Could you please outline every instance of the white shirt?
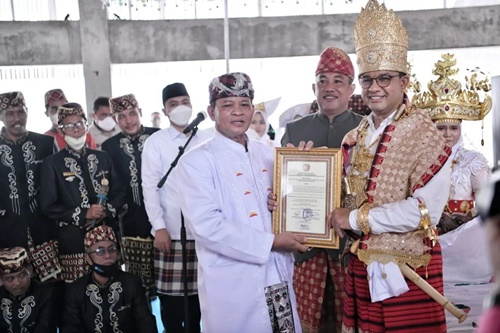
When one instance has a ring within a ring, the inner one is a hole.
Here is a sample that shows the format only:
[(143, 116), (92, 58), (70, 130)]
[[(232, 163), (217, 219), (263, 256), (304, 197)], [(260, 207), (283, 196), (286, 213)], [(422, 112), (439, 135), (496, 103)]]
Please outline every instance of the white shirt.
[(179, 163), (178, 177), (183, 186), (183, 190), (180, 194), (182, 208), (186, 218), (186, 224), (195, 237), (199, 268), (198, 273), (198, 287), (204, 330), (208, 333), (227, 333), (237, 331), (243, 333), (261, 333), (272, 332), (264, 291), (264, 287), (283, 282), (287, 283), (293, 310), (296, 332), (301, 332), (300, 325), (295, 306), (295, 296), (293, 290), (293, 257), (288, 253), (271, 251), (273, 240), (271, 214), (267, 207), (267, 198), (272, 186), (273, 168), (273, 150), (265, 144), (251, 140), (248, 141), (248, 151), (240, 144), (223, 136), (216, 131), (214, 138), (197, 147), (182, 157)]
[[(145, 206), (152, 228), (151, 234), (160, 229), (166, 229), (173, 240), (180, 240), (181, 215), (176, 177), (177, 167), (172, 170), (162, 188), (157, 187), (158, 182), (162, 179), (169, 169), (172, 163), (179, 153), (179, 147), (183, 147), (189, 137), (170, 126), (151, 135), (146, 141), (142, 155), (142, 184)], [(188, 151), (212, 136), (213, 129), (208, 129), (198, 131), (185, 150)], [(193, 239), (188, 229), (187, 231), (187, 239)]]

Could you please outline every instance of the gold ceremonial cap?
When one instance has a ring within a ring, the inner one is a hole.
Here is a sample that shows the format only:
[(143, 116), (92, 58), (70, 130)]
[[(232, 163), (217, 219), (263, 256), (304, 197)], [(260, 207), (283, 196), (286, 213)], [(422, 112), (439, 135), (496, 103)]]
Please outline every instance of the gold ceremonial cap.
[(376, 0), (369, 0), (366, 6), (361, 11), (357, 19), (354, 30), (354, 37), (358, 68), (360, 75), (371, 71), (386, 70), (407, 73), (407, 64), (408, 36), (400, 18), (391, 10), (387, 10), (384, 3), (380, 5)]
[(458, 73), (458, 68), (453, 68), (457, 62), (453, 54), (442, 54), (442, 60), (436, 61), (432, 74), (440, 76), (434, 81), (430, 81), (427, 86), (429, 90), (424, 92), (415, 94), (412, 99), (412, 104), (422, 109), (428, 109), (430, 118), (435, 122), (456, 122), (462, 120), (481, 120), (488, 114), (492, 107), (492, 99), (489, 93), (491, 86), (487, 77), (477, 68), (472, 71), (470, 77), (465, 77), (466, 82), (465, 89), (462, 89), (462, 84), (457, 80), (450, 78)]

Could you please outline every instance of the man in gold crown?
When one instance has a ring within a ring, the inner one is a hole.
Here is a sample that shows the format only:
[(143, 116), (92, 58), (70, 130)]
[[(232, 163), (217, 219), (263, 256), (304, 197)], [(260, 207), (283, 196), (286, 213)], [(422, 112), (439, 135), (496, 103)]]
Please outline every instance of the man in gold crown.
[(408, 37), (400, 19), (375, 0), (370, 0), (358, 17), (354, 32), (359, 78), (364, 102), (373, 112), (364, 118), (356, 129), (347, 134), (343, 143), (346, 178), (346, 194), (343, 208), (335, 209), (331, 215), (332, 225), (339, 236), (345, 236), (347, 231), (361, 237), (350, 250), (357, 254), (349, 257), (344, 308), (343, 332), (370, 332), (441, 333), (446, 332), (444, 309), (415, 284), (403, 276), (401, 269), (410, 265), (412, 269), (438, 291), (442, 293), (442, 261), (440, 247), (433, 232), (442, 212), (448, 196), (450, 165), (448, 160), (451, 150), (424, 110), (418, 109), (410, 104), (404, 92), (409, 82), (407, 63)]

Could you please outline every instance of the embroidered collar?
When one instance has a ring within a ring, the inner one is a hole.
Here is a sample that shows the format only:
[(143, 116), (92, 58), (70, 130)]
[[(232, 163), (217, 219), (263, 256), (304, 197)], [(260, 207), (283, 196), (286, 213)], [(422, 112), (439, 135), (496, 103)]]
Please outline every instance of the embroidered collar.
[(98, 288), (103, 289), (104, 289), (110, 286), (114, 280), (114, 276), (110, 277), (107, 282), (103, 285), (102, 285), (95, 279), (94, 272), (92, 272), (90, 273), (91, 279), (91, 283), (95, 284)]
[(29, 133), (27, 130), (21, 138), (16, 141), (18, 142), (14, 142), (9, 138), (8, 137), (5, 128), (6, 127), (2, 127), (0, 134), (0, 135), (5, 142), (11, 145), (21, 144), (28, 140), (27, 139)]
[(86, 155), (86, 149), (85, 145), (82, 149), (82, 153), (81, 154), (77, 152), (67, 145), (66, 146), (64, 149), (70, 154), (77, 158), (81, 158)]

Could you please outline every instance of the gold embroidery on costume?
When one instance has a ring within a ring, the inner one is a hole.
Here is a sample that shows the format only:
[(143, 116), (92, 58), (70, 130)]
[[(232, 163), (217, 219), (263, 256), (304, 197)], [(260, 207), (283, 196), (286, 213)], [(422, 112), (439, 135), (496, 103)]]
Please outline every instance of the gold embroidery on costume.
[(367, 265), (375, 261), (385, 264), (392, 262), (399, 264), (407, 264), (411, 266), (415, 269), (423, 266), (427, 266), (431, 258), (431, 254), (425, 253), (431, 249), (424, 243), (424, 239), (428, 231), (419, 230), (419, 231), (404, 233), (393, 233), (371, 234), (369, 238), (363, 242), (368, 246), (368, 250), (358, 249), (358, 258)]
[(373, 161), (374, 156), (366, 146), (365, 141), (369, 123), (364, 119), (360, 125), (358, 131), (358, 136), (357, 143), (353, 148), (351, 168), (347, 177), (347, 182), (348, 192), (350, 192), (350, 198), (346, 198), (346, 204), (348, 209), (353, 210), (359, 208), (367, 199), (366, 193), (367, 189), (367, 183), (369, 174)]
[[(423, 186), (428, 179), (432, 178), (435, 166), (441, 166), (445, 161), (439, 160), (445, 152), (445, 142), (437, 131), (422, 135), (418, 128), (432, 123), (423, 110), (417, 110), (413, 107), (407, 108), (403, 106), (397, 110), (393, 124), (384, 131), (386, 135), (377, 152), (377, 160), (381, 163), (372, 166), (376, 172), (368, 179), (370, 170), (365, 161), (358, 162), (354, 159), (361, 157), (368, 160), (368, 154), (362, 151), (362, 147), (356, 148), (364, 144), (366, 128), (360, 126), (358, 143), (353, 152), (353, 168), (348, 176), (353, 192), (368, 191), (367, 195), (372, 200), (372, 207), (376, 207), (408, 198), (416, 188)], [(415, 268), (428, 265), (431, 255), (426, 252), (430, 249), (423, 240), (429, 236), (433, 240), (432, 228), (428, 228), (407, 233), (395, 233), (371, 234), (363, 242), (365, 246), (358, 251), (358, 258), (366, 264), (376, 261), (382, 263), (394, 262), (398, 264), (407, 264)], [(417, 156), (413, 163), (400, 163), (406, 156)], [(349, 178), (354, 171), (358, 171), (357, 175), (363, 174), (366, 178), (358, 177), (355, 182)], [(366, 234), (368, 227), (362, 217), (361, 224)], [(364, 202), (356, 197), (357, 208)], [(370, 180), (370, 190), (366, 189)], [(381, 167), (382, 164), (390, 167)]]

